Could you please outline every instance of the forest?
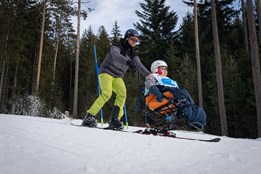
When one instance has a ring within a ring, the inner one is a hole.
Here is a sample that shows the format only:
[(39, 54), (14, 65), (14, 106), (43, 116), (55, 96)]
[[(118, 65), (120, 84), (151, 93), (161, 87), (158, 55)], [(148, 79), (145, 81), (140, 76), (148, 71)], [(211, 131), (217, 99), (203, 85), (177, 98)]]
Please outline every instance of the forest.
[[(193, 13), (187, 13), (178, 28), (178, 14), (165, 4), (165, 0), (140, 0), (141, 11), (133, 9), (140, 20), (133, 23), (133, 27), (141, 34), (141, 42), (136, 50), (144, 65), (149, 69), (152, 62), (159, 59), (167, 62), (169, 76), (177, 81), (180, 87), (188, 90), (197, 105), (202, 106), (207, 114), (207, 125), (204, 132), (217, 135), (225, 135), (230, 137), (251, 138), (261, 137), (261, 76), (260, 72), (261, 20), (261, 7), (260, 0), (206, 0), (198, 5), (191, 0), (184, 0), (185, 5), (193, 7)], [(90, 27), (85, 29), (80, 36), (73, 26), (72, 17), (78, 17), (81, 21), (88, 20), (88, 14), (96, 12), (91, 7), (79, 10), (80, 1), (64, 0), (1, 0), (0, 7), (0, 113), (23, 115), (31, 115), (36, 106), (38, 111), (33, 115), (43, 117), (59, 117), (54, 113), (69, 111), (73, 118), (83, 118), (87, 110), (98, 96), (97, 81), (94, 56), (94, 45), (96, 46), (98, 65), (102, 62), (109, 50), (112, 43), (117, 42), (125, 32), (121, 28), (115, 20), (112, 31), (107, 31), (101, 22), (98, 34)], [(126, 85), (128, 98), (126, 102), (129, 125), (134, 126), (144, 126), (144, 80), (138, 72), (129, 70), (124, 79)], [(103, 108), (104, 119), (108, 122), (115, 95)]]

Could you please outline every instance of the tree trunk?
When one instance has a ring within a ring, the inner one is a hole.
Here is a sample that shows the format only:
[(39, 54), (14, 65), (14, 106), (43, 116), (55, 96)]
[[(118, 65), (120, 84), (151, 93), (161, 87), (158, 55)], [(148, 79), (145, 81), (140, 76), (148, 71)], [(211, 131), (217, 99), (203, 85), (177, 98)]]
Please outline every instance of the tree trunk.
[(254, 10), (252, 0), (247, 0), (248, 21), (248, 25), (250, 41), (250, 48), (252, 64), (252, 71), (254, 86), (255, 95), (256, 103), (257, 117), (258, 133), (258, 137), (261, 137), (261, 79), (260, 68), (259, 53), (257, 40), (255, 23), (254, 16)]
[(257, 0), (257, 5), (256, 3), (258, 16), (259, 26), (259, 43), (261, 46), (261, 4), (260, 0)]
[(244, 37), (244, 43), (245, 49), (248, 53), (249, 51), (248, 38), (247, 23), (247, 17), (246, 19), (247, 14), (245, 6), (244, 0), (241, 0), (242, 10), (243, 27)]
[(216, 15), (216, 7), (215, 0), (211, 0), (211, 11), (212, 25), (214, 41), (215, 58), (216, 68), (216, 73), (217, 83), (218, 93), (219, 111), (220, 115), (221, 131), (221, 135), (224, 136), (224, 135), (227, 136), (228, 134), (227, 123), (225, 107), (224, 94), (223, 88), (222, 69), (222, 65), (221, 61), (220, 52), (219, 40), (217, 24)]
[[(54, 90), (55, 81), (56, 71), (57, 58), (58, 54), (59, 47), (60, 33), (60, 29), (61, 28), (57, 27), (57, 34), (56, 43), (56, 47), (54, 59), (53, 70), (52, 84), (51, 91), (51, 108), (53, 109), (55, 105)], [(58, 23), (60, 22), (58, 21), (57, 21)], [(59, 23), (58, 26), (60, 25)]]
[(4, 78), (5, 70), (6, 62), (4, 58), (3, 61), (1, 74), (0, 87), (0, 102), (1, 106), (3, 102), (2, 100), (4, 99), (1, 97), (5, 95), (3, 95), (4, 83)]
[(39, 52), (38, 63), (37, 74), (36, 85), (35, 94), (38, 95), (39, 89), (40, 78), (41, 66), (42, 56), (43, 42), (44, 34), (45, 18), (45, 14), (46, 4), (46, 0), (43, 0), (43, 11), (41, 31), (40, 45)]
[(4, 77), (4, 81), (5, 83), (3, 85), (3, 92), (2, 96), (3, 94), (3, 100), (2, 98), (3, 102), (3, 103), (1, 104), (6, 105), (6, 101), (8, 100), (8, 96), (9, 92), (8, 93), (9, 87), (8, 89), (9, 83), (9, 62), (6, 62), (6, 72)]
[(201, 71), (200, 55), (199, 50), (199, 41), (198, 26), (197, 9), (197, 5), (196, 0), (194, 0), (194, 18), (195, 34), (195, 50), (196, 54), (197, 70), (198, 87), (198, 92), (199, 106), (202, 107), (203, 107), (203, 101), (202, 92), (202, 88)]
[(70, 84), (69, 88), (69, 92), (70, 102), (69, 101), (70, 105), (71, 106), (73, 99), (73, 93), (72, 89), (73, 81), (72, 82), (73, 78), (73, 63), (71, 59), (70, 64), (70, 81), (69, 86)]
[(73, 115), (76, 119), (77, 115), (78, 99), (78, 78), (79, 64), (79, 60), (80, 44), (80, 23), (81, 7), (81, 2), (82, 1), (78, 0), (78, 11), (77, 28), (77, 38), (76, 55), (75, 72), (75, 76), (74, 93), (74, 98), (73, 111)]
[[(16, 63), (15, 74), (14, 79), (14, 83), (12, 91), (12, 98), (11, 96), (12, 100), (14, 100), (16, 96), (17, 82), (17, 78), (19, 63), (18, 62)], [(15, 106), (13, 103), (11, 113), (14, 114), (15, 114)]]
[(10, 25), (10, 20), (8, 17), (8, 28), (7, 33), (5, 39), (5, 45), (3, 51), (4, 49), (3, 54), (3, 60), (2, 69), (0, 83), (0, 104), (3, 104), (3, 101), (2, 101), (4, 97), (1, 97), (5, 95), (3, 93), (4, 85), (4, 77), (6, 65), (6, 60), (8, 60), (8, 55), (5, 53), (7, 53), (7, 49), (9, 37)]
[(53, 84), (55, 80), (56, 68), (57, 58), (59, 46), (60, 34), (59, 29), (57, 35), (56, 48), (54, 60), (53, 71), (53, 79), (52, 77), (53, 80)]

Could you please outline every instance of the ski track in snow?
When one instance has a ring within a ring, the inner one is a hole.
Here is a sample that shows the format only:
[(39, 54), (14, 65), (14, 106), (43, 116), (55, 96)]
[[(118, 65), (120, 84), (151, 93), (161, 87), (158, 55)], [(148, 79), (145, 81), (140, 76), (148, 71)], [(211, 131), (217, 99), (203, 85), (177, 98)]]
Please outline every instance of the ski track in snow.
[[(0, 174), (89, 174), (102, 173), (125, 174), (163, 174), (167, 173), (184, 174), (261, 174), (261, 140), (243, 139), (238, 139), (225, 137), (221, 137), (221, 141), (217, 143), (210, 143), (177, 139), (150, 135), (143, 135), (91, 128), (71, 126), (69, 119), (59, 120), (35, 117), (8, 115), (0, 114)], [(217, 137), (217, 136), (201, 133), (196, 133), (181, 131), (175, 131), (178, 136), (207, 139)], [(133, 131), (141, 128), (130, 126), (128, 130)]]

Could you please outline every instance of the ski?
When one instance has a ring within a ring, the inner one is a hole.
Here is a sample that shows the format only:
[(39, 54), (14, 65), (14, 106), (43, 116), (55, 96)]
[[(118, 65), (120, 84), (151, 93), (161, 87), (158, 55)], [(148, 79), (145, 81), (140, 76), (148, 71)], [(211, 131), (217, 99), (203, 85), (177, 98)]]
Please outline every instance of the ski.
[(191, 140), (197, 141), (208, 142), (218, 142), (222, 139), (220, 138), (206, 139), (197, 139), (193, 138), (181, 137), (174, 137), (178, 139)]
[[(196, 141), (207, 142), (218, 142), (222, 139), (220, 138), (206, 139), (202, 139), (192, 138), (176, 136), (176, 133), (168, 131), (164, 132), (156, 132), (145, 129), (146, 130), (141, 129), (134, 131), (117, 130), (110, 129), (107, 127), (103, 128), (99, 127), (96, 127), (96, 129), (108, 130), (121, 132), (132, 133), (143, 135), (150, 135), (164, 137), (179, 139), (186, 140)], [(86, 126), (83, 126), (76, 124), (71, 123), (71, 125), (80, 127), (84, 127)], [(88, 128), (90, 127), (86, 127), (87, 129)]]
[(167, 131), (167, 132), (162, 133), (152, 132), (149, 131), (145, 129), (144, 131), (142, 130), (135, 131), (132, 133), (136, 133), (144, 135), (151, 135), (158, 136), (167, 137), (179, 139), (188, 140), (196, 141), (209, 142), (218, 142), (222, 139), (221, 138), (205, 139), (190, 138), (186, 137), (182, 137), (176, 136), (176, 133)]

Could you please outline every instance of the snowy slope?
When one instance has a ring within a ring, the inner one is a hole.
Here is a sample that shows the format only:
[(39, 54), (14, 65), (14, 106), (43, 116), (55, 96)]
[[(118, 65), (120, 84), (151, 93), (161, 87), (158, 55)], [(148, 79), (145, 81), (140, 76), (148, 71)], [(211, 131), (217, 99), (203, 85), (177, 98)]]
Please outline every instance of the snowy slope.
[[(149, 136), (90, 128), (72, 126), (67, 119), (61, 120), (0, 114), (0, 174), (91, 174), (95, 173), (114, 174), (206, 174), (261, 174), (261, 140), (242, 139), (238, 139), (223, 137), (221, 141), (217, 143), (211, 143), (183, 140), (161, 137)], [(196, 138), (214, 138), (215, 136), (199, 133), (192, 133), (180, 131), (176, 131), (177, 135)], [(131, 127), (129, 129), (134, 130), (139, 128)]]

